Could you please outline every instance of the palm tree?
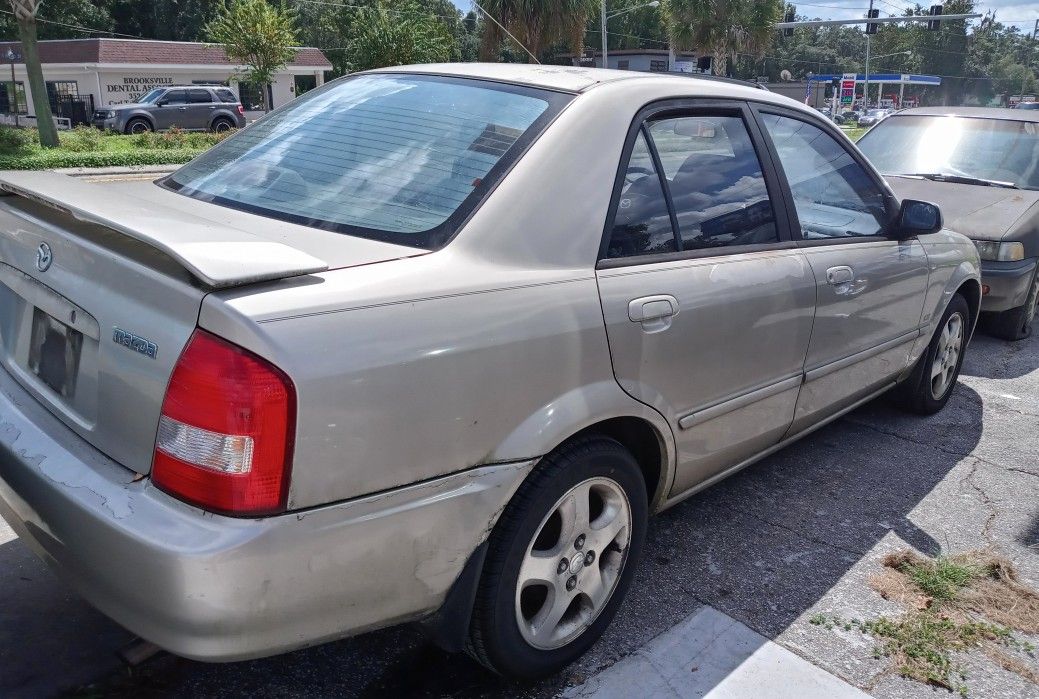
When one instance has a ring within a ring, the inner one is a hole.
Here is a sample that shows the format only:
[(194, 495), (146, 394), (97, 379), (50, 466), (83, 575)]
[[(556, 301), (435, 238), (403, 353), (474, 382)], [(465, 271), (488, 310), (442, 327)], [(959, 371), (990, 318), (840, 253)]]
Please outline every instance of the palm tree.
[(673, 47), (679, 50), (699, 50), (711, 54), (713, 73), (725, 76), (729, 59), (734, 59), (740, 51), (760, 56), (771, 43), (775, 24), (782, 14), (786, 4), (781, 0), (662, 0), (661, 9)]
[[(534, 56), (540, 57), (545, 48), (554, 43), (566, 43), (572, 52), (579, 55), (583, 51), (584, 35), (588, 20), (597, 11), (598, 3), (594, 0), (483, 0), (480, 4), (489, 15), (499, 22)], [(493, 21), (485, 17), (481, 39), (480, 58), (486, 61), (497, 61), (502, 43), (507, 37), (500, 27)]]
[(28, 75), (30, 89), (35, 110), (41, 145), (45, 147), (58, 147), (59, 143), (57, 131), (53, 121), (38, 51), (36, 17), (43, 0), (8, 0), (17, 21), (19, 38)]

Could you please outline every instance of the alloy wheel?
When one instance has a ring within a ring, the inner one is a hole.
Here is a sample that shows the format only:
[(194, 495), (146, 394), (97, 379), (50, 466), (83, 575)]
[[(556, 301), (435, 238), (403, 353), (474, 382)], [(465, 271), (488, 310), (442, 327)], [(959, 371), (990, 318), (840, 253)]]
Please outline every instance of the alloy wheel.
[(544, 650), (559, 648), (574, 640), (593, 622), (607, 605), (619, 581), (626, 562), (632, 529), (631, 507), (623, 488), (611, 478), (598, 477), (579, 482), (559, 499), (541, 523), (528, 547), (519, 572), (515, 601), (516, 619), (523, 637), (531, 646)]
[(941, 332), (935, 356), (931, 366), (930, 379), (932, 397), (936, 400), (940, 400), (950, 388), (955, 378), (964, 337), (964, 323), (963, 316), (958, 313), (953, 313), (948, 319)]

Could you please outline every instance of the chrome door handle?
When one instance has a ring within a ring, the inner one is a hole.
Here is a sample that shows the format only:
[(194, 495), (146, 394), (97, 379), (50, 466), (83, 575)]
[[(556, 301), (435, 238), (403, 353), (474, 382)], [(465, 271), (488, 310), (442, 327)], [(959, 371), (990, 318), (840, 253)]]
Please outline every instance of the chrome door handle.
[(677, 299), (670, 295), (654, 295), (634, 299), (628, 303), (628, 318), (633, 322), (641, 323), (643, 330), (650, 333), (662, 331), (670, 327), (673, 317), (679, 313), (679, 304)]
[(827, 269), (826, 274), (828, 284), (835, 286), (852, 283), (855, 277), (853, 269), (848, 266), (835, 266)]

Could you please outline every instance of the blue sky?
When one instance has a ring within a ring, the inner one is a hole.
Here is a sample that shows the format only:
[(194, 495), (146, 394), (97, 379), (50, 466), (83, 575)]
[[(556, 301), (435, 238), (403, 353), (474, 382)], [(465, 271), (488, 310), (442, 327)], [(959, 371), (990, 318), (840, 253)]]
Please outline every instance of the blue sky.
[[(978, 3), (978, 12), (983, 13), (990, 10), (995, 10), (999, 20), (1006, 24), (1014, 24), (1030, 31), (1035, 20), (1039, 18), (1039, 2), (1028, 3), (1021, 0), (991, 0)], [(799, 14), (826, 19), (849, 19), (863, 16), (870, 0), (814, 0), (810, 3), (800, 3), (795, 0), (789, 0), (797, 6)], [(905, 4), (904, 0), (875, 0), (875, 6), (881, 9), (881, 16), (900, 15)], [(641, 0), (606, 0), (610, 10), (623, 9), (625, 6), (639, 4)], [(452, 0), (457, 7), (467, 12), (472, 6), (470, 0)], [(929, 0), (921, 0), (921, 4), (926, 6), (930, 4)]]

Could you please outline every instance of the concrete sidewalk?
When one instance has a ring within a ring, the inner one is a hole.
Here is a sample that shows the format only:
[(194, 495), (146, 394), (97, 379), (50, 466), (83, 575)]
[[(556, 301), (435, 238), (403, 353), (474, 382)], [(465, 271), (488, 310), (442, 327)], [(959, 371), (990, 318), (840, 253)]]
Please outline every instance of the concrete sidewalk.
[(772, 699), (867, 699), (867, 694), (823, 670), (710, 606), (706, 606), (656, 638), (639, 650), (563, 694), (568, 699), (629, 699), (634, 696), (655, 699), (706, 697), (713, 699), (744, 699), (750, 697), (768, 697)]

